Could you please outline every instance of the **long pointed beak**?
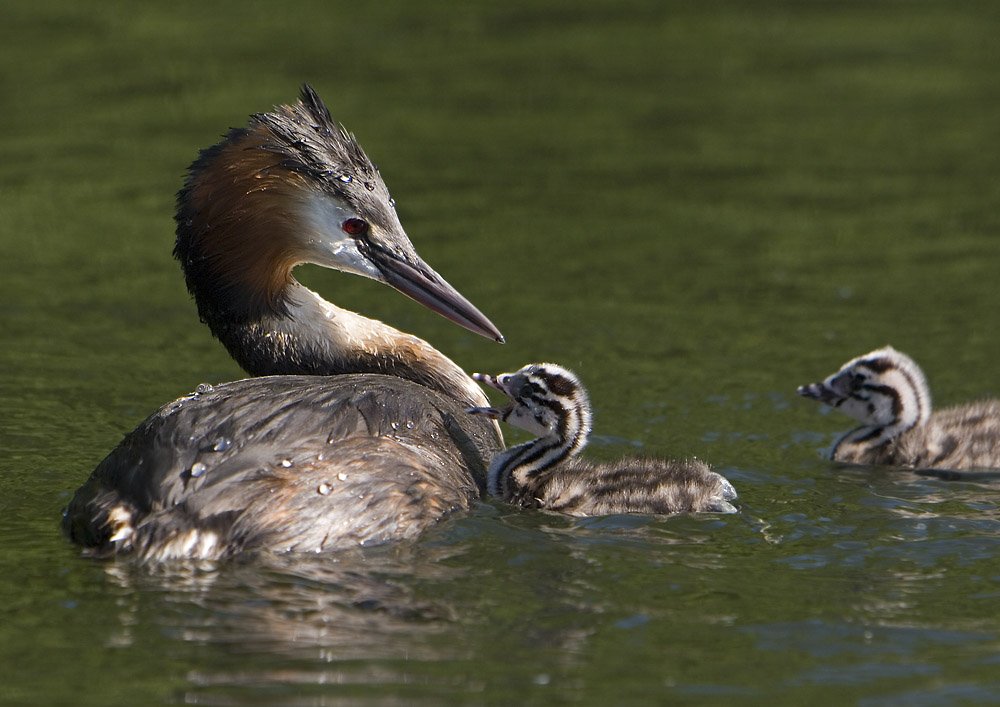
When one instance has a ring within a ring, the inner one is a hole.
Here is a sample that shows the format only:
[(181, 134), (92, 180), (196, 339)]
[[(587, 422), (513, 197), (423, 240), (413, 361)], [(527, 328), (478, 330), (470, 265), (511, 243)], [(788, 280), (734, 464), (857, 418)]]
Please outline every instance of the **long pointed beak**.
[(370, 255), (388, 284), (404, 294), (453, 322), (475, 333), (494, 340), (504, 344), (504, 338), (496, 326), (470, 302), (420, 259), (413, 265), (378, 249), (373, 249)]

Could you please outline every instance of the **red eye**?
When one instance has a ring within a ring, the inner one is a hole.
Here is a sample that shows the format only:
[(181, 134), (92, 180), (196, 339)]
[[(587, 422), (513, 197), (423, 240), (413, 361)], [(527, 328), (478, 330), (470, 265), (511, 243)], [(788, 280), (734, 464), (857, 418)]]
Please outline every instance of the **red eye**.
[(368, 230), (368, 226), (367, 222), (359, 218), (349, 218), (342, 223), (342, 230), (348, 234), (354, 236), (360, 235), (364, 233)]

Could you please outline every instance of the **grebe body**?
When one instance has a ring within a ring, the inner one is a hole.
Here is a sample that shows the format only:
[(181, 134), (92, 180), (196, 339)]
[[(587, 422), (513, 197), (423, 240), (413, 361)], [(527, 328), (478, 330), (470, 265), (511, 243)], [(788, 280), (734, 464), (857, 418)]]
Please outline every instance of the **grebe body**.
[(65, 519), (69, 536), (99, 555), (131, 550), (144, 560), (160, 560), (183, 557), (213, 559), (252, 550), (320, 552), (413, 537), (451, 511), (467, 510), (486, 477), (484, 461), (501, 449), (491, 425), (459, 425), (464, 407), (455, 400), (416, 383), (384, 375), (352, 374), (331, 377), (299, 376), (259, 377), (208, 387), (167, 404), (141, 424), (99, 466), (75, 496)]
[(678, 461), (674, 460), (630, 458), (607, 464), (588, 463), (576, 457), (586, 444), (591, 428), (591, 409), (586, 390), (574, 373), (557, 364), (529, 364), (515, 372), (495, 376), (474, 374), (475, 379), (501, 391), (510, 398), (510, 404), (500, 407), (476, 407), (468, 409), (471, 414), (502, 420), (537, 435), (537, 439), (499, 453), (489, 465), (487, 488), (492, 495), (519, 506), (538, 508), (581, 516), (627, 513), (669, 514), (681, 512), (735, 512), (736, 491), (728, 481), (699, 460)]
[(991, 399), (933, 411), (930, 391), (922, 369), (908, 356), (888, 346), (850, 360), (824, 381), (798, 387), (798, 394), (826, 403), (863, 424), (838, 438), (834, 445), (831, 457), (836, 461), (915, 468), (956, 470), (1000, 468), (1000, 401)]
[(468, 508), (484, 486), (487, 460), (504, 447), (496, 422), (472, 419), (463, 409), (488, 402), (480, 387), (454, 363), (421, 339), (336, 306), (299, 284), (291, 274), (297, 264), (309, 262), (382, 281), (471, 331), (502, 342), (498, 329), (419, 257), (402, 228), (382, 178), (353, 136), (336, 124), (315, 92), (305, 85), (299, 102), (257, 115), (197, 158), (178, 196), (176, 253), (203, 320), (252, 378), (206, 388), (168, 404), (147, 419), (104, 459), (74, 496), (64, 514), (63, 527), (69, 537), (97, 556), (131, 551), (143, 559), (220, 558), (248, 551), (321, 551), (412, 537), (450, 511)]

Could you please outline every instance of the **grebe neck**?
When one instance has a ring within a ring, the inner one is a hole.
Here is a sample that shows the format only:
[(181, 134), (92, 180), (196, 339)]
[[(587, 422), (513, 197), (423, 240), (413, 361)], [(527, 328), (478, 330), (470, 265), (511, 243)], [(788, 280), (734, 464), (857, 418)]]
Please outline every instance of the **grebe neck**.
[(479, 386), (456, 364), (425, 341), (378, 321), (336, 306), (294, 280), (283, 291), (284, 310), (280, 312), (263, 311), (258, 317), (239, 321), (208, 322), (212, 330), (243, 369), (253, 376), (276, 375), (334, 375), (350, 373), (376, 373), (396, 376), (422, 384), (468, 405), (483, 405), (488, 400)]
[(537, 482), (547, 471), (577, 456), (586, 445), (591, 427), (591, 414), (589, 403), (585, 398), (575, 401), (567, 397), (558, 397), (548, 400), (548, 407), (555, 409), (558, 420), (553, 432), (539, 437), (532, 441), (506, 450), (495, 457), (488, 470), (487, 489), (490, 494), (507, 500), (511, 499), (515, 492)]

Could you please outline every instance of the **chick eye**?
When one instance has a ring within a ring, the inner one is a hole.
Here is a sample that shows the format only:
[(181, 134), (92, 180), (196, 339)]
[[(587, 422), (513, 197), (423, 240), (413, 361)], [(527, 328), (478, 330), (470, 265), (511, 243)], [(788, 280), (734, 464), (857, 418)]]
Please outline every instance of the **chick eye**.
[(360, 218), (349, 218), (342, 223), (342, 230), (349, 235), (355, 236), (364, 234), (368, 229), (368, 223), (364, 220)]

